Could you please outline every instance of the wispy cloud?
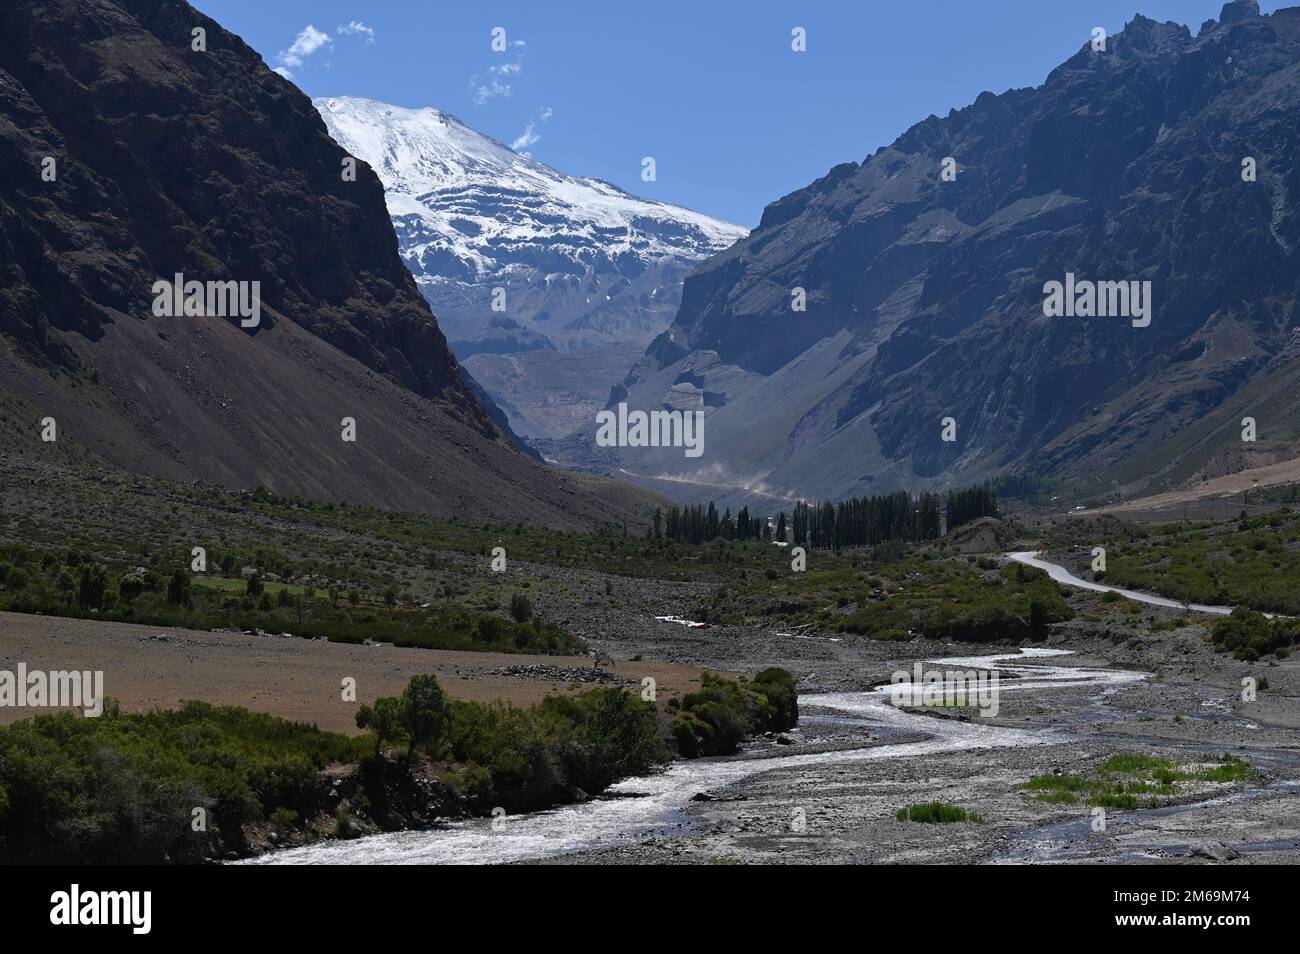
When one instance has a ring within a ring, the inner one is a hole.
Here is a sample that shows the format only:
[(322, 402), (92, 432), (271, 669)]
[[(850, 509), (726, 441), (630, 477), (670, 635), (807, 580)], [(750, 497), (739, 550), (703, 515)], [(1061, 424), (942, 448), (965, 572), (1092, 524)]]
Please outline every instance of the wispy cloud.
[(540, 141), (541, 135), (536, 130), (537, 126), (548, 121), (553, 115), (553, 109), (549, 107), (542, 107), (537, 111), (535, 120), (528, 122), (524, 131), (521, 135), (511, 142), (510, 148), (525, 157), (531, 158), (531, 153), (525, 150)]
[(514, 40), (510, 45), (515, 51), (515, 58), (505, 63), (490, 66), (484, 72), (476, 74), (470, 78), (469, 84), (472, 100), (475, 106), (480, 106), (497, 97), (509, 97), (513, 94), (514, 85), (511, 78), (519, 76), (523, 71), (526, 43), (522, 40)]
[[(529, 147), (539, 141), (541, 137), (535, 131), (535, 123), (529, 122), (526, 126), (525, 130), (521, 135), (511, 142), (510, 147), (514, 151), (518, 152)], [(528, 153), (523, 153), (525, 155), (531, 155)]]
[(375, 43), (375, 30), (359, 21), (354, 20), (346, 24), (336, 28), (336, 33), (340, 35), (351, 35), (364, 36), (367, 45), (371, 45)]
[[(302, 66), (314, 54), (323, 48), (332, 47), (333, 41), (328, 33), (308, 24), (295, 38), (289, 48), (277, 54), (276, 63), (273, 70), (288, 79), (292, 79), (295, 70)], [(355, 36), (363, 39), (367, 46), (375, 43), (375, 30), (358, 20), (354, 20), (335, 28), (338, 36)]]

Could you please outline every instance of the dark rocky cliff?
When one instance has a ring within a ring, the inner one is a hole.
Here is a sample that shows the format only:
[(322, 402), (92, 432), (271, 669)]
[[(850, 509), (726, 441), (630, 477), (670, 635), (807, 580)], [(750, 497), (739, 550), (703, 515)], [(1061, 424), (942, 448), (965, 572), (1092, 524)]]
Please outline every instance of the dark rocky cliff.
[[(344, 157), (308, 98), (220, 25), (179, 0), (50, 0), (5, 4), (0, 11), (0, 278), (0, 384), (59, 421), (64, 433), (118, 465), (176, 479), (197, 478), (440, 512), (532, 519), (568, 525), (617, 515), (514, 450), (467, 385), (428, 306), (402, 262), (378, 177), (362, 162), (352, 182), (342, 175)], [(177, 273), (189, 280), (261, 282), (261, 325), (242, 329), (235, 317), (154, 317), (152, 285)], [(357, 442), (340, 438), (342, 417), (357, 419)], [(54, 180), (42, 176), (46, 156), (55, 160)], [(194, 50), (196, 28), (205, 31), (206, 50)]]
[[(707, 456), (726, 476), (790, 492), (835, 496), (888, 485), (930, 486), (1019, 468), (1088, 479), (1146, 452), (1142, 467), (1118, 476), (1134, 485), (1186, 478), (1220, 468), (1226, 444), (1205, 434), (1193, 450), (1168, 443), (1265, 373), (1275, 373), (1294, 329), (1300, 257), (1300, 8), (1260, 17), (1255, 0), (1238, 0), (1198, 31), (1138, 16), (1099, 53), (1086, 44), (1036, 88), (981, 94), (971, 106), (923, 121), (861, 163), (836, 165), (823, 178), (767, 207), (759, 229), (691, 274), (673, 327), (652, 346), (618, 393), (637, 406), (658, 407), (666, 390), (689, 374), (725, 400), (711, 414)], [(1149, 328), (1113, 318), (1046, 318), (1043, 285), (1070, 272), (1088, 280), (1151, 281), (1155, 310)], [(1248, 451), (1258, 462), (1300, 454), (1295, 408), (1257, 407), (1262, 440)], [(958, 421), (958, 441), (942, 442), (939, 421), (949, 415)], [(791, 289), (807, 291), (807, 312), (791, 311)], [(945, 156), (958, 162), (955, 182), (940, 178)], [(1256, 163), (1257, 181), (1242, 181), (1245, 157)]]

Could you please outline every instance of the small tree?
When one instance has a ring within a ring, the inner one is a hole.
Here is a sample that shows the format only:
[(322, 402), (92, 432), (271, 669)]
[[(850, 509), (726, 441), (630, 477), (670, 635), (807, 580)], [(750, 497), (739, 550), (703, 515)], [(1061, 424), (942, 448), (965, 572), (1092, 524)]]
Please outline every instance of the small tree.
[(144, 591), (144, 580), (139, 576), (135, 574), (129, 574), (122, 577), (119, 583), (119, 592), (123, 601), (130, 603), (134, 601)]
[(376, 700), (374, 705), (362, 705), (358, 710), (355, 718), (358, 728), (372, 731), (376, 738), (376, 756), (380, 754), (385, 743), (396, 743), (403, 737), (401, 703), (397, 697), (386, 697)]
[(412, 678), (400, 697), (386, 697), (376, 700), (373, 706), (362, 705), (357, 713), (356, 723), (359, 728), (372, 730), (376, 736), (376, 754), (381, 753), (384, 743), (395, 743), (405, 738), (408, 744), (408, 757), (420, 746), (436, 756), (441, 747), (449, 719), (450, 707), (446, 696), (434, 674), (423, 674)]
[(1031, 635), (1035, 639), (1045, 638), (1048, 633), (1048, 605), (1043, 598), (1036, 594), (1031, 597), (1029, 604), (1029, 619), (1028, 623)]
[(524, 623), (531, 619), (533, 614), (533, 610), (530, 602), (524, 594), (516, 593), (511, 596), (510, 611), (511, 617), (518, 623)]
[(409, 740), (408, 754), (414, 753), (416, 747), (421, 746), (435, 755), (440, 745), (449, 719), (449, 702), (435, 675), (423, 674), (412, 677), (402, 696), (402, 713), (403, 727)]
[(78, 585), (78, 603), (83, 610), (102, 606), (107, 585), (107, 574), (101, 565), (91, 562), (82, 562), (80, 569), (80, 577)]
[(168, 582), (167, 589), (167, 602), (174, 604), (188, 604), (191, 594), (191, 583), (189, 575), (182, 568), (174, 570)]

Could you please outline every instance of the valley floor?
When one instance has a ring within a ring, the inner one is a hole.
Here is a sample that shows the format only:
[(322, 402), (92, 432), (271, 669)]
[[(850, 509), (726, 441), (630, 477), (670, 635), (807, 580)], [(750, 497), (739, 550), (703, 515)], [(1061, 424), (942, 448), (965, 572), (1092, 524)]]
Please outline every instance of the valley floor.
[[(702, 793), (709, 800), (691, 801), (675, 829), (643, 841), (546, 859), (555, 863), (1021, 863), (1181, 862), (1294, 863), (1300, 861), (1300, 717), (1293, 700), (1300, 667), (1289, 661), (1268, 672), (1272, 688), (1250, 704), (1240, 702), (1235, 662), (1203, 652), (1184, 654), (1180, 646), (1168, 646), (1159, 677), (1130, 682), (1118, 688), (1089, 685), (1004, 693), (995, 726), (1029, 731), (1028, 743), (863, 761), (854, 752), (860, 745), (909, 746), (919, 737), (867, 721), (853, 723), (834, 710), (805, 705), (801, 725), (781, 756), (840, 749), (844, 759), (764, 771)], [(1110, 811), (1104, 831), (1093, 831), (1089, 806), (1043, 803), (1016, 789), (1035, 775), (1081, 775), (1118, 753), (1140, 753), (1182, 764), (1226, 752), (1240, 756), (1260, 772), (1258, 778), (1167, 808)], [(989, 652), (960, 646), (933, 647), (899, 657), (897, 647), (864, 646), (843, 674), (809, 675), (804, 684), (863, 689), (916, 659)], [(1107, 668), (1134, 664), (1114, 647), (1080, 635), (1048, 642), (1078, 654), (1051, 660), (1062, 665)], [(979, 813), (979, 823), (922, 824), (897, 820), (898, 808), (933, 800)], [(764, 758), (772, 754), (760, 745), (739, 758)], [(959, 718), (942, 710), (929, 711), (934, 720)], [(803, 832), (796, 829), (795, 817), (807, 819)]]
[[(596, 677), (592, 657), (529, 656), (336, 643), (260, 633), (216, 632), (0, 613), (0, 667), (103, 669), (106, 692), (131, 712), (176, 705), (186, 699), (232, 704), (354, 733), (355, 705), (341, 696), (342, 679), (355, 678), (358, 703), (398, 693), (414, 673), (433, 672), (453, 697), (526, 703), (618, 679), (631, 688), (652, 676), (660, 703), (694, 689), (702, 669), (750, 675), (769, 666), (785, 667), (799, 679), (802, 721), (787, 737), (751, 741), (733, 758), (676, 763), (658, 776), (626, 780), (592, 803), (506, 819), (503, 838), (483, 820), (457, 822), (442, 830), (398, 833), (271, 853), (262, 859), (273, 863), (361, 861), (504, 861), (570, 863), (665, 863), (1232, 862), (1300, 862), (1300, 655), (1249, 663), (1213, 650), (1200, 617), (1165, 630), (1147, 624), (1182, 615), (1182, 610), (1143, 606), (1140, 614), (1118, 614), (1095, 593), (1069, 592), (1076, 619), (1051, 625), (1049, 638), (1031, 646), (1069, 654), (1020, 660), (1018, 645), (874, 640), (853, 632), (749, 623), (694, 628), (655, 617), (687, 617), (714, 592), (714, 582), (674, 582), (513, 560), (506, 575), (474, 570), (504, 592), (524, 585), (539, 613), (615, 661)], [(1184, 765), (1227, 752), (1247, 761), (1251, 777), (1178, 797), (1157, 809), (1109, 809), (1105, 831), (1092, 831), (1090, 805), (1043, 801), (1018, 788), (1035, 776), (1085, 776), (1114, 755), (1133, 753)], [(1039, 665), (1092, 672), (1094, 679), (1036, 684), (1002, 694), (998, 717), (986, 720), (960, 709), (931, 708), (892, 715), (843, 707), (915, 662), (988, 655), (1004, 656), (994, 667), (1012, 676)], [(934, 800), (979, 814), (979, 822), (932, 824), (897, 820), (898, 809)], [(1242, 701), (1241, 680), (1249, 676), (1269, 680), (1255, 701)], [(31, 713), (0, 708), (5, 722)], [(1000, 734), (993, 745), (973, 737), (983, 732)], [(440, 567), (461, 558), (444, 554)]]
[[(1183, 630), (1129, 639), (1128, 634), (1102, 635), (1098, 624), (1078, 621), (1058, 625), (1043, 646), (1072, 654), (1036, 662), (1148, 674), (1122, 683), (1054, 686), (1002, 694), (1001, 710), (991, 724), (1030, 732), (1029, 743), (863, 761), (850, 753), (862, 746), (908, 746), (918, 736), (887, 725), (846, 720), (840, 711), (806, 704), (812, 694), (863, 692), (916, 661), (1015, 652), (1015, 647), (860, 640), (797, 640), (722, 628), (664, 634), (665, 647), (633, 639), (638, 651), (667, 650), (702, 665), (741, 670), (762, 664), (784, 665), (799, 676), (804, 719), (782, 756), (840, 749), (845, 759), (754, 773), (693, 800), (670, 832), (643, 841), (545, 859), (557, 863), (728, 863), (1177, 862), (1300, 863), (1300, 661), (1294, 656), (1272, 663), (1241, 663)], [(1045, 803), (1016, 789), (1035, 775), (1080, 775), (1118, 753), (1139, 753), (1183, 764), (1226, 751), (1243, 758), (1260, 773), (1252, 780), (1163, 808), (1111, 811), (1104, 831), (1093, 831), (1088, 806)], [(898, 821), (898, 808), (931, 800), (957, 805), (982, 815), (981, 823), (926, 824)], [(1251, 702), (1242, 701), (1242, 678), (1266, 675), (1270, 687)], [(961, 718), (960, 710), (931, 709), (925, 714), (936, 719)], [(772, 753), (759, 745), (738, 758), (765, 758)], [(802, 831), (795, 830), (795, 815), (807, 820)], [(1089, 601), (1095, 595), (1078, 592), (1071, 599)]]

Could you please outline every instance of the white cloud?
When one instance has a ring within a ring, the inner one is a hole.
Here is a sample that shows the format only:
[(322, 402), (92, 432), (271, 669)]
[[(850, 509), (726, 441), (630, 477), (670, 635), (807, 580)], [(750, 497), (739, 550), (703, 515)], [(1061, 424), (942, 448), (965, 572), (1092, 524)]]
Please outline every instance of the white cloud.
[(351, 35), (364, 36), (366, 44), (370, 45), (375, 43), (375, 30), (354, 19), (347, 24), (336, 28), (336, 32), (340, 35)]
[(521, 75), (524, 65), (525, 53), (523, 49), (526, 44), (521, 40), (516, 40), (510, 44), (519, 51), (514, 59), (508, 62), (488, 67), (484, 73), (476, 74), (470, 78), (469, 84), (474, 105), (479, 106), (494, 98), (511, 96), (514, 88), (513, 78)]
[(314, 53), (323, 46), (331, 42), (330, 36), (309, 24), (301, 31), (287, 50), (280, 53), (278, 58), (282, 66), (296, 67), (302, 65), (305, 59)]
[[(292, 79), (296, 68), (303, 66), (306, 60), (322, 48), (333, 49), (333, 40), (329, 34), (308, 24), (296, 37), (288, 49), (278, 53), (273, 71), (288, 79)], [(350, 36), (363, 37), (367, 46), (375, 43), (375, 30), (358, 20), (353, 20), (348, 23), (337, 27), (335, 32), (340, 36)], [(326, 62), (326, 67), (332, 66), (332, 62)]]
[(553, 109), (549, 107), (542, 107), (537, 110), (535, 121), (528, 122), (523, 133), (510, 143), (510, 148), (526, 157), (531, 158), (531, 153), (522, 151), (535, 144), (541, 139), (540, 133), (536, 132), (537, 123), (546, 123), (553, 115)]
[(511, 149), (518, 152), (531, 146), (540, 140), (540, 135), (535, 132), (535, 124), (529, 121), (524, 132), (509, 145)]
[(504, 84), (494, 79), (484, 83), (478, 82), (478, 77), (471, 78), (472, 98), (476, 107), (496, 97), (508, 97), (512, 94), (513, 88), (511, 84)]

